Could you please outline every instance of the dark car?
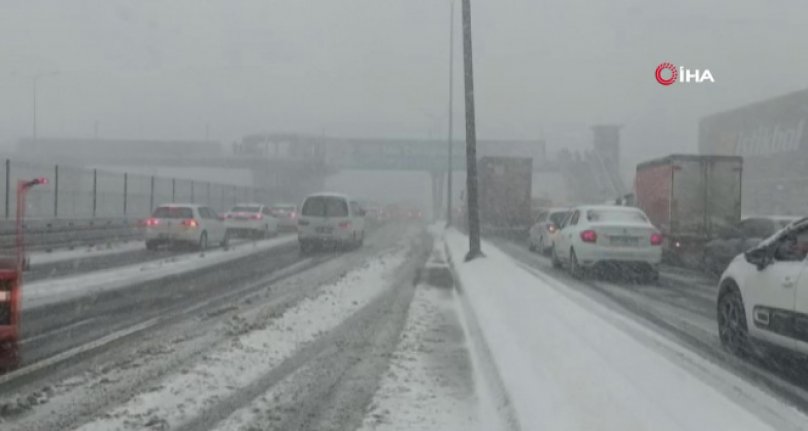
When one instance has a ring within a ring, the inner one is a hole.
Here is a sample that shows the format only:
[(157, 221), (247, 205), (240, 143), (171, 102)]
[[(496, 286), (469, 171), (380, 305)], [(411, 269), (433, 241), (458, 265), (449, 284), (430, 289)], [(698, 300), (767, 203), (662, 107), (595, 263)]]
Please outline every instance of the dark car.
[(721, 274), (734, 257), (754, 247), (762, 240), (771, 236), (778, 231), (799, 218), (795, 217), (770, 216), (768, 217), (747, 217), (734, 226), (728, 226), (720, 230), (718, 238), (710, 241), (705, 245), (703, 265), (706, 272), (715, 275)]

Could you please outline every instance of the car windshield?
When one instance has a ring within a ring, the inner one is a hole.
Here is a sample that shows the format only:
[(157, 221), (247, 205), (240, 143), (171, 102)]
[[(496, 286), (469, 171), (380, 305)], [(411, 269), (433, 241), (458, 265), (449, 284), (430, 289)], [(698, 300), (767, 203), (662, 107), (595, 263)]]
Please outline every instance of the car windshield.
[(302, 211), (302, 216), (317, 217), (344, 217), (348, 216), (348, 205), (346, 201), (341, 198), (324, 196), (326, 197), (312, 197), (307, 199), (304, 204)]
[(613, 210), (605, 209), (603, 210), (589, 210), (586, 212), (587, 216), (587, 221), (592, 222), (648, 222), (647, 218), (641, 212), (634, 210), (621, 210), (623, 209)]
[(193, 209), (186, 207), (159, 207), (154, 211), (152, 215), (154, 218), (171, 219), (187, 219), (193, 217)]
[(260, 212), (261, 208), (262, 207), (256, 206), (234, 206), (230, 211), (230, 212), (234, 212), (255, 213)]

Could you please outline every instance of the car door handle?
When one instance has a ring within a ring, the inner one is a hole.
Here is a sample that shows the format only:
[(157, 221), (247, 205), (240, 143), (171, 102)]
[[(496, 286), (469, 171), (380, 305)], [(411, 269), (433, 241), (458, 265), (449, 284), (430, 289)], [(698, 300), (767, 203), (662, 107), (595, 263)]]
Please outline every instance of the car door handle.
[(782, 286), (786, 288), (789, 288), (794, 287), (795, 283), (793, 279), (789, 278), (785, 278), (782, 283)]

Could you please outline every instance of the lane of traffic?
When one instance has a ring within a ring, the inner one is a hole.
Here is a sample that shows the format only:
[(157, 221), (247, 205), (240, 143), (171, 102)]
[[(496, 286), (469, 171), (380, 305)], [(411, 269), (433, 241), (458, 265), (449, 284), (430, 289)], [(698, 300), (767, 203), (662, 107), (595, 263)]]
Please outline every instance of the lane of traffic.
[(695, 352), (754, 383), (772, 392), (782, 399), (804, 411), (808, 411), (808, 364), (799, 358), (781, 351), (759, 352), (763, 355), (743, 359), (736, 357), (723, 348), (719, 336), (716, 310), (717, 286), (707, 278), (695, 273), (686, 278), (680, 268), (668, 273), (667, 268), (662, 269), (659, 283), (652, 284), (640, 283), (624, 274), (614, 276), (607, 280), (594, 277), (580, 279), (573, 277), (566, 272), (552, 267), (551, 259), (528, 252), (526, 245), (497, 240), (497, 246), (524, 265), (556, 279), (569, 288), (584, 294), (609, 307), (616, 313), (637, 318), (655, 330), (688, 347)]

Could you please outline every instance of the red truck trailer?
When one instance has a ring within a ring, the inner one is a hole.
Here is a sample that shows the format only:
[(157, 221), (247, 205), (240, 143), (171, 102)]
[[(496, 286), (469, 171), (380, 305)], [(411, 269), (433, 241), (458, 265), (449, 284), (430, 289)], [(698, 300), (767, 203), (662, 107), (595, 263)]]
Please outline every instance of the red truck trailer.
[(480, 219), (482, 228), (488, 232), (527, 232), (531, 225), (532, 189), (532, 177), (533, 169), (532, 158), (512, 157), (489, 157), (479, 158), (479, 193)]
[(705, 243), (716, 236), (723, 227), (736, 225), (740, 221), (743, 159), (738, 156), (688, 155), (676, 154), (642, 163), (637, 166), (634, 186), (636, 205), (646, 213), (651, 221), (666, 237), (663, 249), (664, 256), (668, 261), (681, 262), (688, 257), (700, 258)]

